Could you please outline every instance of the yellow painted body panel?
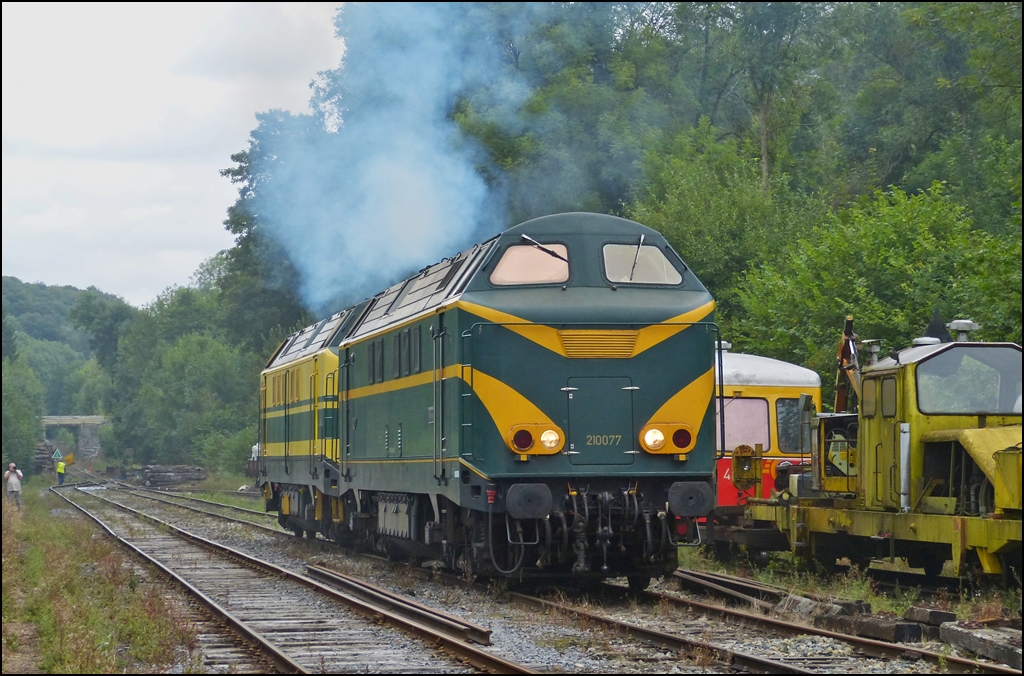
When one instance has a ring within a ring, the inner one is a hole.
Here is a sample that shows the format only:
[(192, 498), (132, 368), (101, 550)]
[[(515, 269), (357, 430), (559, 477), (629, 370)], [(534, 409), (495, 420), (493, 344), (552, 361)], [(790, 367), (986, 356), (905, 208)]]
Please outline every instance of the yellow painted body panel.
[[(286, 412), (280, 407), (286, 407), (291, 414), (310, 413), (316, 421), (326, 409), (338, 409), (338, 376), (339, 358), (335, 351), (327, 349), (318, 352), (304, 359), (294, 361), (277, 368), (265, 370), (261, 375), (261, 406), (266, 424), (283, 417)], [(290, 455), (322, 455), (338, 463), (340, 450), (338, 440), (330, 437), (320, 438), (320, 425), (313, 425), (313, 438), (308, 441), (291, 443), (287, 450)], [(260, 429), (261, 453), (268, 457), (282, 457), (286, 454), (285, 442), (268, 443), (265, 429)]]
[(963, 574), (964, 554), (970, 549), (994, 556), (1018, 547), (1022, 537), (1022, 524), (1020, 520), (976, 517), (959, 517), (911, 512), (905, 513), (803, 506), (748, 505), (747, 514), (753, 519), (775, 522), (779, 529), (786, 534), (792, 547), (806, 545), (808, 536), (815, 533), (842, 534), (867, 538), (890, 538), (914, 542), (950, 544), (956, 574)]
[[(476, 369), (468, 369), (469, 383), (480, 400), (491, 416), (510, 449), (514, 449), (512, 438), (519, 429), (526, 429), (533, 433), (535, 440), (534, 446), (525, 451), (513, 450), (517, 453), (531, 455), (551, 455), (559, 452), (565, 443), (565, 432), (527, 398), (508, 385)], [(552, 429), (558, 432), (560, 439), (559, 445), (552, 449), (545, 448), (539, 441), (540, 433), (547, 429)]]
[[(727, 400), (739, 397), (746, 398), (763, 399), (767, 400), (769, 407), (769, 448), (763, 451), (763, 458), (799, 458), (798, 454), (779, 452), (779, 435), (776, 403), (781, 399), (799, 399), (800, 395), (805, 394), (811, 395), (817, 412), (822, 410), (820, 387), (804, 387), (765, 385), (726, 385), (720, 389), (720, 394)], [(727, 458), (732, 449), (725, 449)]]
[(666, 443), (659, 449), (653, 450), (644, 445), (644, 436), (648, 429), (656, 428), (662, 431), (666, 439), (670, 439), (676, 427), (681, 425), (687, 427), (692, 436), (689, 448), (693, 448), (696, 444), (701, 425), (714, 391), (715, 370), (712, 368), (671, 397), (651, 418), (641, 429), (638, 441), (646, 452), (656, 454), (679, 454), (680, 450), (670, 443)]

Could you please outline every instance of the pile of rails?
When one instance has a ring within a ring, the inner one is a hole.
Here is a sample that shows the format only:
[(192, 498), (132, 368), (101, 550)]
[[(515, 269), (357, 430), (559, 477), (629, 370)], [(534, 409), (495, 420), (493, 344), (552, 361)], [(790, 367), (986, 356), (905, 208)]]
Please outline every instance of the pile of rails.
[(207, 478), (207, 472), (205, 468), (197, 466), (177, 465), (147, 465), (142, 468), (142, 478), (145, 485), (151, 487), (160, 487), (199, 482)]

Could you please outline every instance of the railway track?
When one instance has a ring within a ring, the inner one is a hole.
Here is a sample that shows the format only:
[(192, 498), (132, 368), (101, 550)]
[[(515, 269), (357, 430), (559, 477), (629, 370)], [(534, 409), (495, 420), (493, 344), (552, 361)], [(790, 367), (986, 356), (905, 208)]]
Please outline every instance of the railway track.
[[(353, 671), (371, 673), (448, 672), (535, 673), (529, 668), (503, 659), (469, 643), (486, 639), (486, 630), (437, 611), (426, 612), (418, 603), (405, 604), (394, 594), (385, 604), (369, 600), (376, 591), (368, 588), (358, 596), (350, 589), (345, 592), (193, 534), (100, 495), (86, 487), (72, 486), (52, 490), (90, 517), (115, 538), (179, 584), (240, 635), (279, 672), (294, 673)], [(260, 668), (241, 661), (238, 670), (255, 672)], [(383, 619), (391, 628), (378, 626)], [(357, 579), (348, 583), (358, 587)]]
[[(868, 660), (880, 661), (896, 667), (902, 661), (907, 668), (929, 665), (929, 671), (952, 673), (1022, 673), (1009, 667), (942, 655), (902, 644), (894, 644), (842, 634), (766, 616), (654, 592), (643, 592), (638, 598), (653, 606), (666, 604), (683, 610), (674, 621), (659, 621), (660, 627), (653, 629), (648, 621), (627, 620), (616, 614), (516, 593), (511, 595), (516, 601), (579, 618), (641, 641), (704, 661), (754, 673), (800, 673), (861, 672)], [(240, 521), (229, 516), (178, 502), (209, 503), (201, 499), (176, 496), (177, 500), (167, 500), (159, 492), (131, 490), (129, 494), (218, 518)], [(726, 589), (733, 588), (737, 594), (761, 594), (760, 598), (776, 600), (777, 590), (749, 580), (746, 588), (729, 579), (717, 580)], [(746, 648), (754, 634), (764, 637), (761, 646), (767, 654)], [(282, 529), (241, 521), (245, 524), (292, 537)], [(331, 576), (332, 570), (309, 568), (308, 575), (320, 577)], [(607, 584), (607, 593), (625, 598), (625, 590)]]
[[(983, 662), (937, 653), (906, 644), (891, 643), (822, 629), (806, 624), (684, 598), (673, 595), (649, 591), (644, 591), (640, 596), (653, 603), (666, 603), (683, 608), (692, 613), (701, 613), (726, 619), (738, 625), (765, 630), (777, 635), (792, 636), (808, 635), (821, 637), (840, 642), (849, 646), (855, 655), (888, 660), (902, 660), (927, 663), (938, 671), (949, 673), (984, 673), (1021, 674), (1020, 670), (990, 662)], [(754, 582), (749, 589), (753, 593), (769, 588)]]

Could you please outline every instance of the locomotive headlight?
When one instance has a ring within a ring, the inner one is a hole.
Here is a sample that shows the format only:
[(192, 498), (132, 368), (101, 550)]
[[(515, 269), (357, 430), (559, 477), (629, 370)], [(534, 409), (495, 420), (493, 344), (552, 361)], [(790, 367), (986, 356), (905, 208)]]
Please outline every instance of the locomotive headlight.
[(554, 430), (545, 430), (540, 436), (541, 445), (548, 449), (554, 449), (559, 445), (560, 439), (558, 432)]
[(649, 429), (644, 436), (644, 444), (652, 450), (658, 450), (665, 444), (665, 437), (663, 432), (657, 429)]

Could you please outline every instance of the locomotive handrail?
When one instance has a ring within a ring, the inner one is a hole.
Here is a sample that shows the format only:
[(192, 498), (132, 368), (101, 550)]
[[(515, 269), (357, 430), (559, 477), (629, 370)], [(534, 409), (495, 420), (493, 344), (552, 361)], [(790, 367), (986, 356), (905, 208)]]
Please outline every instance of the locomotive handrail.
[(325, 417), (324, 436), (321, 442), (322, 449), (321, 458), (326, 456), (333, 458), (334, 453), (327, 453), (328, 438), (330, 439), (331, 451), (337, 450), (339, 436), (338, 431), (338, 425), (340, 410), (340, 401), (337, 396), (338, 374), (338, 368), (325, 375), (325, 398), (331, 397), (332, 391), (331, 385), (334, 384), (334, 394), (336, 406), (334, 421), (334, 429), (328, 429), (326, 422), (326, 410)]
[(339, 373), (339, 390), (338, 394), (339, 410), (338, 417), (339, 435), (339, 462), (341, 474), (346, 481), (350, 480), (349, 462), (350, 440), (349, 390), (351, 366), (354, 362), (346, 347), (344, 361), (338, 369), (344, 369), (342, 381)]

